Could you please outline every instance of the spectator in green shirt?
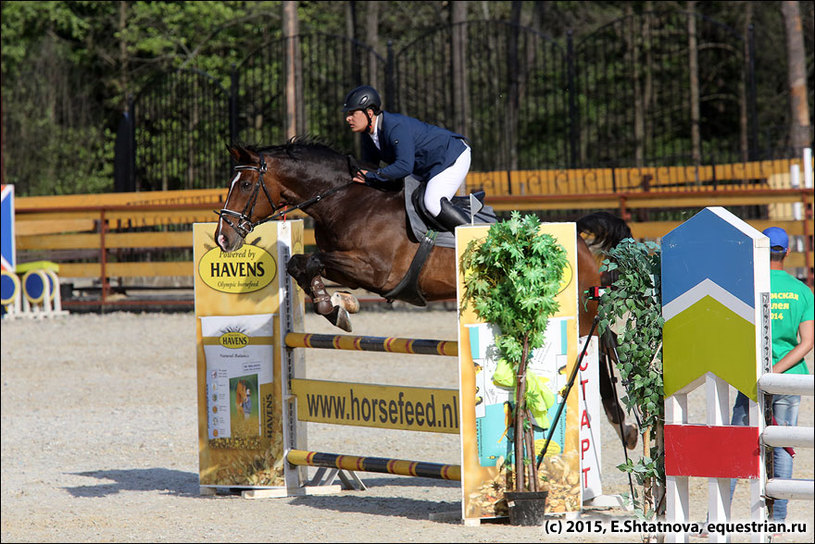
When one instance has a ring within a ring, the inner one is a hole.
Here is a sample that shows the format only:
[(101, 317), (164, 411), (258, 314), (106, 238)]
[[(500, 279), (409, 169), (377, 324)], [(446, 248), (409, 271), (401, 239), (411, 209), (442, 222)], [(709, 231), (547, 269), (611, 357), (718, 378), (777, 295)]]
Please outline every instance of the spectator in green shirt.
[[(790, 252), (788, 235), (784, 229), (777, 227), (769, 227), (762, 232), (770, 239), (771, 314), (773, 373), (809, 374), (804, 357), (813, 349), (814, 340), (813, 293), (809, 287), (784, 270), (784, 261)], [(797, 426), (800, 395), (773, 395), (773, 415), (776, 425)], [(788, 479), (792, 477), (793, 459), (790, 448), (776, 447), (773, 452), (774, 478)], [(748, 425), (748, 398), (739, 391), (734, 407), (732, 425)], [(779, 499), (774, 501), (772, 520), (784, 522), (787, 515), (787, 500)], [(731, 483), (731, 497), (737, 480), (733, 479)]]

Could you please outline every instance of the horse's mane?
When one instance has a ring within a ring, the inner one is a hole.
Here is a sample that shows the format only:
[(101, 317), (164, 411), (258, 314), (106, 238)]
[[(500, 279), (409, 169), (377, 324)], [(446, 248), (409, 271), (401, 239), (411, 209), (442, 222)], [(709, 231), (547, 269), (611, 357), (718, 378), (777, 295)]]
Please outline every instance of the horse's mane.
[[(321, 140), (312, 136), (293, 137), (284, 144), (263, 146), (244, 144), (235, 144), (240, 148), (258, 155), (262, 153), (266, 156), (271, 158), (289, 160), (302, 165), (308, 163), (309, 168), (319, 165), (327, 169), (319, 176), (335, 183), (339, 180), (346, 180), (346, 176), (352, 175), (357, 168), (374, 169), (376, 166), (363, 163), (354, 158), (352, 154), (340, 152)], [(342, 175), (336, 176), (339, 171)]]
[(245, 149), (258, 154), (261, 152), (268, 155), (279, 157), (285, 155), (292, 159), (297, 160), (302, 158), (304, 154), (315, 154), (327, 157), (336, 156), (344, 158), (345, 154), (335, 149), (317, 137), (308, 135), (306, 136), (296, 136), (287, 141), (285, 144), (260, 146), (256, 145), (240, 145)]

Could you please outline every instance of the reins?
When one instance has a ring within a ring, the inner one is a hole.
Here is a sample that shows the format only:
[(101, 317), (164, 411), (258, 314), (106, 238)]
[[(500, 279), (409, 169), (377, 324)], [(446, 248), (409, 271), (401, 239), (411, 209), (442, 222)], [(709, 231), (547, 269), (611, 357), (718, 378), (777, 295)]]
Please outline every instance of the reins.
[[(264, 180), (264, 175), (267, 169), (263, 153), (259, 153), (259, 166), (251, 165), (239, 165), (234, 167), (235, 171), (246, 170), (252, 170), (258, 172), (258, 180), (253, 189), (253, 193), (241, 212), (237, 212), (224, 208), (214, 212), (244, 238), (258, 226), (265, 223), (297, 210), (301, 210), (319, 202), (323, 199), (355, 183), (353, 180), (312, 197), (301, 203), (293, 206), (275, 205), (270, 196)], [(272, 215), (258, 221), (252, 222), (251, 219), (257, 199), (260, 187), (262, 189), (272, 207)], [(229, 220), (229, 216), (239, 219), (237, 225)], [(230, 199), (228, 193), (226, 201)]]
[(258, 225), (277, 218), (281, 216), (296, 210), (300, 210), (312, 205), (348, 186), (353, 184), (356, 182), (351, 181), (340, 186), (332, 188), (325, 192), (317, 195), (301, 203), (284, 209), (265, 219), (254, 224)]

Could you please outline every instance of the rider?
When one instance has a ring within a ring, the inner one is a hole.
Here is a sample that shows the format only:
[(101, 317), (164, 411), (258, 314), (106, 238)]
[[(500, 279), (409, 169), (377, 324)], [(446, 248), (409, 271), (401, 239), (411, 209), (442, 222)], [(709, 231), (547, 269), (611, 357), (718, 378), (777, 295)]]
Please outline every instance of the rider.
[(354, 181), (376, 186), (377, 182), (383, 183), (413, 174), (420, 182), (426, 183), (424, 206), (440, 226), (452, 232), (456, 226), (469, 223), (469, 217), (463, 210), (452, 204), (451, 199), (463, 183), (469, 170), (471, 159), (471, 150), (463, 136), (407, 116), (381, 110), (381, 98), (373, 87), (365, 85), (355, 88), (346, 96), (342, 110), (346, 121), (353, 132), (365, 133), (362, 139), (362, 160), (377, 165), (382, 161), (388, 165), (375, 171), (360, 170), (354, 177)]

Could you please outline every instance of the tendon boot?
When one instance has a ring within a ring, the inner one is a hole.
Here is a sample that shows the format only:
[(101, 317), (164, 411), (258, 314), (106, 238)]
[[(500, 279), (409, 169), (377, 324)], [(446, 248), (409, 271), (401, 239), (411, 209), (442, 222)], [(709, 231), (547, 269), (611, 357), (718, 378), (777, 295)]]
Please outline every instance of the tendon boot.
[(469, 216), (460, 208), (451, 203), (446, 197), (442, 197), (440, 201), (441, 209), (438, 215), (434, 218), (436, 222), (450, 232), (455, 232), (456, 226), (469, 224), (470, 220)]

